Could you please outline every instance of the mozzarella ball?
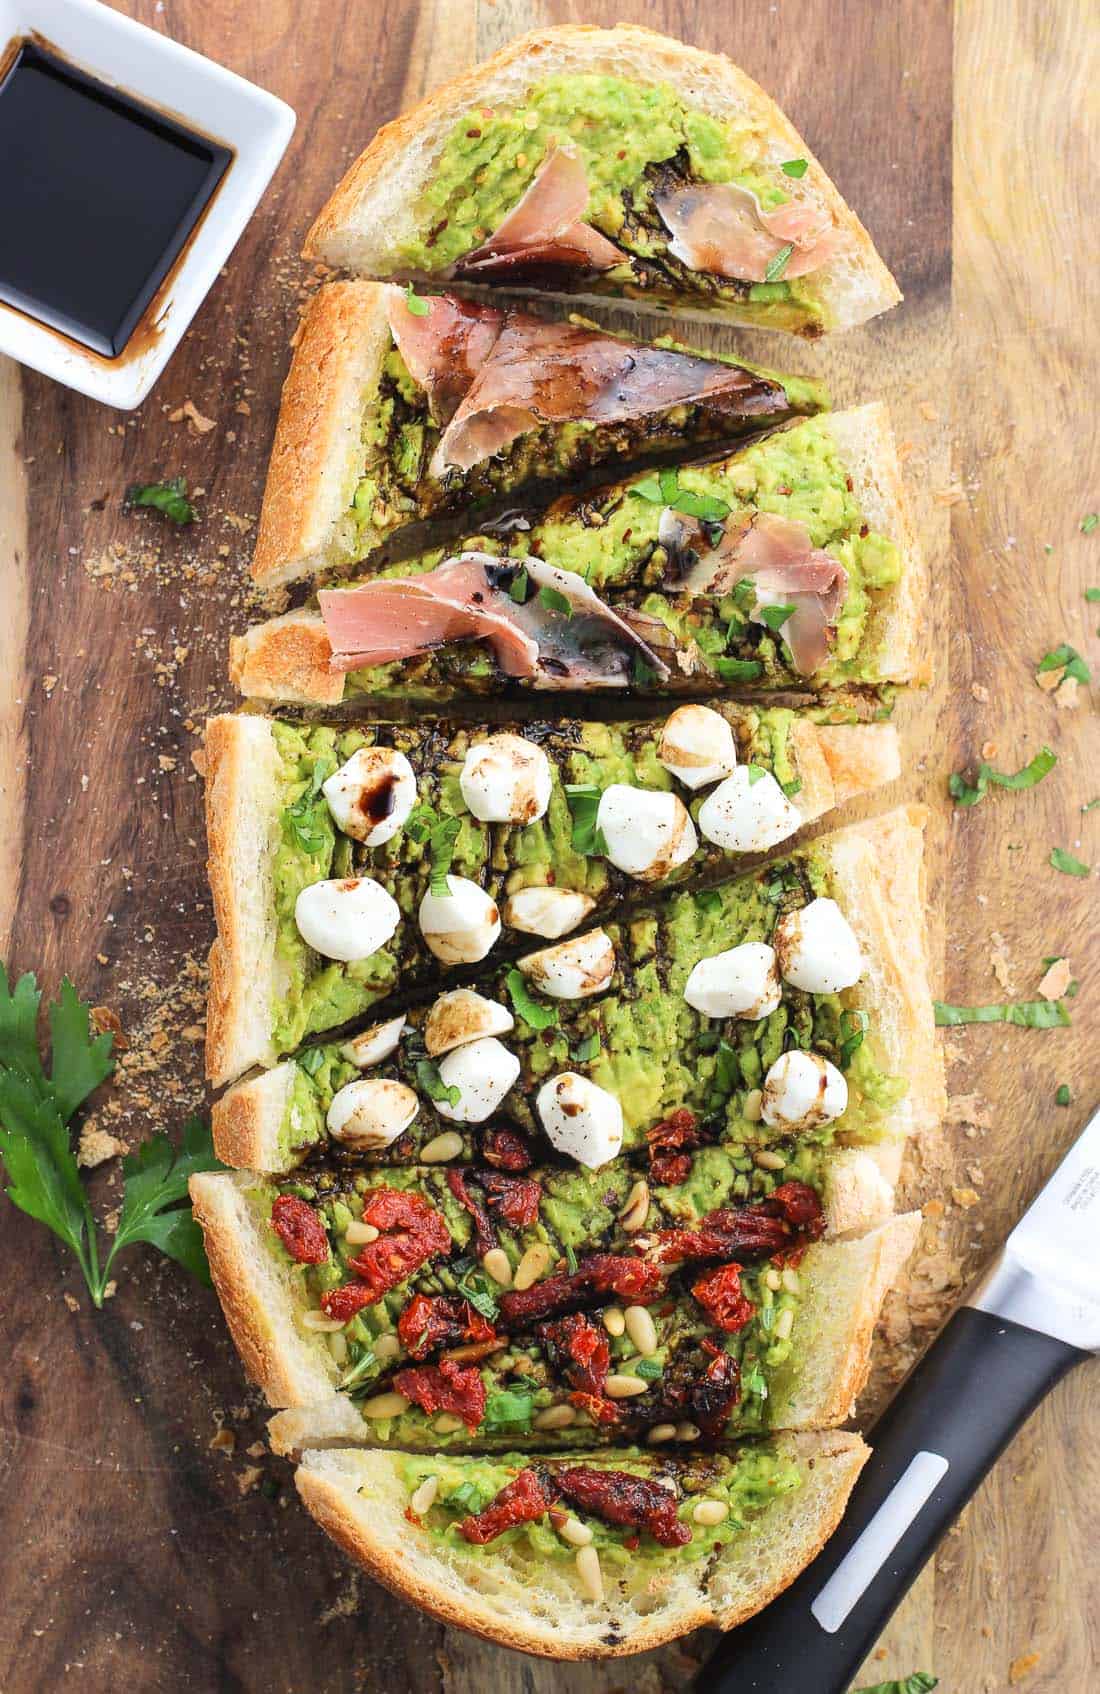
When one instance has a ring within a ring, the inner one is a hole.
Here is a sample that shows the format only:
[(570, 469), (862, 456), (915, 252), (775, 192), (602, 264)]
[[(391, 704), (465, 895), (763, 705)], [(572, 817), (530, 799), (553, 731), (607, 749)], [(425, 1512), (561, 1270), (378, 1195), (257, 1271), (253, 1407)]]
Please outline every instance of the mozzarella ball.
[(438, 1114), (449, 1120), (466, 1123), (482, 1123), (498, 1108), (520, 1075), (520, 1060), (493, 1037), (485, 1037), (465, 1044), (448, 1053), (439, 1066), (439, 1077), (446, 1088), (458, 1088), (460, 1098), (453, 1106), (445, 1100), (434, 1101)]
[(841, 1072), (826, 1059), (815, 1053), (793, 1049), (781, 1055), (769, 1069), (764, 1080), (762, 1108), (763, 1120), (770, 1126), (790, 1130), (810, 1130), (838, 1118), (846, 1109), (848, 1102), (847, 1082)]
[(708, 1017), (717, 1018), (736, 1017), (758, 1020), (771, 1014), (781, 1003), (781, 990), (775, 952), (771, 946), (760, 942), (748, 942), (699, 961), (693, 968), (684, 989), (684, 997), (688, 1004)]
[(618, 1098), (576, 1072), (563, 1072), (547, 1080), (539, 1090), (536, 1101), (538, 1116), (549, 1139), (556, 1149), (589, 1169), (597, 1169), (617, 1156), (623, 1141), (623, 1113)]
[(343, 832), (368, 846), (380, 845), (391, 839), (408, 819), (417, 799), (417, 784), (412, 767), (404, 753), (385, 747), (364, 747), (356, 751), (349, 760), (322, 784), (322, 790), (334, 821)]
[(329, 1108), (326, 1120), (329, 1133), (348, 1148), (358, 1151), (375, 1151), (389, 1146), (408, 1128), (419, 1111), (419, 1101), (415, 1092), (403, 1083), (384, 1079), (362, 1079), (348, 1083), (336, 1093)]
[(595, 901), (587, 895), (567, 889), (550, 887), (530, 887), (519, 890), (505, 900), (503, 910), (504, 921), (510, 928), (549, 939), (556, 939), (574, 930), (595, 907)]
[(544, 949), (519, 962), (519, 970), (539, 988), (552, 998), (573, 999), (590, 996), (602, 992), (611, 982), (616, 962), (614, 945), (605, 930), (597, 929), (552, 948)]
[(501, 732), (473, 745), (467, 751), (459, 779), (463, 800), (479, 821), (527, 824), (540, 819), (547, 811), (552, 789), (552, 772), (545, 750), (522, 737)]
[(427, 1054), (436, 1057), (464, 1044), (483, 1037), (505, 1034), (514, 1028), (514, 1018), (506, 1007), (469, 989), (457, 989), (443, 994), (432, 1005), (424, 1025), (424, 1040)]
[(716, 782), (731, 774), (737, 767), (736, 749), (732, 728), (728, 721), (713, 709), (702, 705), (686, 705), (675, 709), (663, 729), (658, 755), (661, 764), (689, 788), (695, 790)]
[(344, 1058), (361, 1069), (368, 1069), (380, 1063), (396, 1050), (407, 1021), (404, 1015), (372, 1025), (342, 1045), (341, 1054)]
[(295, 923), (304, 942), (326, 958), (349, 962), (366, 958), (374, 954), (393, 937), (401, 918), (400, 908), (390, 894), (375, 880), (366, 877), (325, 880), (309, 885), (300, 892), (295, 903)]
[(699, 828), (705, 839), (726, 850), (742, 852), (762, 851), (787, 838), (800, 827), (801, 817), (771, 773), (759, 771), (757, 767), (741, 766), (708, 795), (698, 813)]
[(595, 821), (604, 838), (609, 861), (623, 872), (640, 880), (660, 880), (692, 857), (698, 844), (694, 825), (682, 802), (671, 792), (643, 789), (623, 784), (612, 784), (602, 792)]
[(486, 956), (501, 934), (501, 919), (496, 904), (478, 884), (461, 876), (449, 875), (447, 879), (449, 891), (446, 896), (434, 895), (430, 890), (424, 895), (419, 908), (419, 925), (429, 948), (436, 957), (446, 964), (476, 963)]
[(801, 909), (788, 912), (776, 923), (774, 941), (783, 977), (795, 987), (811, 993), (832, 993), (853, 986), (863, 973), (863, 961), (856, 935), (835, 901), (826, 897), (818, 897)]

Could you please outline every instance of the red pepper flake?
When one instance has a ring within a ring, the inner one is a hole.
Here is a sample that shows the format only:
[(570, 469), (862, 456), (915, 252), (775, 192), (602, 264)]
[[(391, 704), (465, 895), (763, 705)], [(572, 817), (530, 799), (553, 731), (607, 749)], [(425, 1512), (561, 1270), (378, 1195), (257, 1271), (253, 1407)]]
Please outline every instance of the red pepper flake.
[(692, 1285), (692, 1295), (707, 1312), (717, 1327), (728, 1333), (737, 1333), (748, 1324), (755, 1312), (755, 1307), (742, 1290), (740, 1278), (742, 1267), (734, 1262), (707, 1272)]
[(555, 1473), (555, 1482), (561, 1493), (581, 1509), (610, 1523), (647, 1531), (661, 1546), (670, 1548), (684, 1545), (692, 1539), (691, 1529), (677, 1518), (677, 1498), (668, 1490), (648, 1479), (628, 1472), (580, 1466), (563, 1469)]
[(281, 1195), (274, 1202), (271, 1217), (272, 1226), (286, 1250), (298, 1264), (320, 1264), (329, 1260), (329, 1244), (326, 1230), (315, 1209), (299, 1196)]
[(533, 1152), (526, 1138), (518, 1132), (508, 1129), (489, 1129), (483, 1133), (481, 1141), (482, 1156), (488, 1164), (504, 1171), (520, 1172), (530, 1168), (535, 1162)]
[(635, 1256), (598, 1253), (581, 1259), (575, 1272), (552, 1277), (521, 1291), (512, 1290), (502, 1295), (499, 1303), (502, 1316), (506, 1324), (531, 1323), (582, 1307), (592, 1298), (612, 1293), (637, 1303), (647, 1303), (657, 1298), (665, 1288), (659, 1268)]
[(610, 1366), (610, 1353), (607, 1332), (582, 1313), (573, 1313), (539, 1325), (537, 1331), (540, 1341), (546, 1346), (551, 1363), (575, 1389), (591, 1396), (601, 1397)]
[(466, 1343), (491, 1343), (497, 1340), (492, 1325), (462, 1297), (434, 1296), (417, 1293), (401, 1314), (397, 1327), (398, 1336), (404, 1348), (413, 1359), (422, 1360), (441, 1348)]
[(458, 1416), (473, 1434), (484, 1417), (486, 1397), (484, 1382), (476, 1367), (461, 1365), (445, 1358), (440, 1364), (399, 1371), (392, 1380), (393, 1388), (430, 1415), (442, 1411)]
[(472, 128), (466, 132), (466, 136), (471, 139), (480, 138), (482, 134), (481, 128)]
[(533, 1469), (523, 1469), (496, 1496), (481, 1512), (464, 1519), (458, 1525), (459, 1533), (470, 1543), (484, 1545), (514, 1526), (535, 1521), (549, 1511), (553, 1498)]

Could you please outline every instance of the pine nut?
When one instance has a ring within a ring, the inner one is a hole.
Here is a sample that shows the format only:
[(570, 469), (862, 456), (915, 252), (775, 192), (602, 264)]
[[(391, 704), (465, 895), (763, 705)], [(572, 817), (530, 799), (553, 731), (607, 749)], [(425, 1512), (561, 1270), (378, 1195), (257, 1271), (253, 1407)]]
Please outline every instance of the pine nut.
[(625, 1309), (624, 1317), (625, 1329), (636, 1349), (644, 1358), (657, 1352), (659, 1343), (653, 1319), (649, 1312), (644, 1306), (633, 1305)]
[(463, 1150), (463, 1140), (461, 1135), (454, 1131), (447, 1131), (433, 1138), (421, 1149), (420, 1158), (422, 1163), (448, 1162), (456, 1158)]
[(301, 1322), (304, 1329), (325, 1333), (332, 1333), (344, 1328), (344, 1320), (331, 1318), (320, 1309), (305, 1310), (301, 1315)]
[(568, 1517), (559, 1527), (558, 1532), (563, 1538), (577, 1547), (584, 1547), (589, 1545), (593, 1538), (593, 1532), (591, 1528), (573, 1517)]
[(373, 1242), (379, 1238), (380, 1231), (374, 1226), (359, 1220), (352, 1220), (347, 1226), (345, 1233), (345, 1240), (352, 1245), (358, 1245)]
[(788, 1266), (782, 1270), (781, 1279), (783, 1288), (794, 1295), (800, 1292), (800, 1280), (796, 1271), (792, 1267)]
[(699, 1427), (689, 1421), (679, 1423), (676, 1428), (676, 1439), (681, 1442), (689, 1442), (697, 1440), (701, 1433)]
[(341, 1366), (346, 1363), (348, 1351), (347, 1340), (341, 1330), (328, 1334), (328, 1348), (335, 1363)]
[(508, 1256), (502, 1248), (494, 1248), (484, 1254), (480, 1262), (487, 1275), (499, 1285), (506, 1288), (512, 1286), (513, 1274)]
[(655, 1445), (671, 1441), (676, 1439), (677, 1425), (669, 1423), (655, 1425), (649, 1432), (647, 1438), (647, 1443)]
[(462, 1420), (450, 1413), (444, 1413), (434, 1420), (433, 1431), (441, 1435), (453, 1433), (462, 1427)]
[(620, 1374), (610, 1374), (606, 1380), (604, 1390), (607, 1396), (614, 1399), (623, 1399), (633, 1397), (646, 1392), (650, 1385), (642, 1378)]
[(509, 1369), (516, 1374), (526, 1374), (532, 1370), (533, 1366), (533, 1362), (529, 1356), (523, 1355), (513, 1355)]
[(515, 1289), (521, 1291), (530, 1287), (540, 1278), (549, 1265), (551, 1254), (548, 1246), (541, 1243), (535, 1243), (524, 1252), (516, 1269), (512, 1284)]
[(763, 1280), (766, 1286), (774, 1292), (778, 1292), (782, 1285), (782, 1279), (779, 1271), (773, 1267), (768, 1269), (764, 1276)]
[(387, 1332), (380, 1335), (372, 1341), (371, 1345), (377, 1359), (382, 1361), (396, 1358), (401, 1351), (401, 1344), (397, 1336), (391, 1332)]
[(784, 1156), (776, 1152), (766, 1149), (760, 1149), (754, 1155), (754, 1162), (759, 1168), (776, 1171), (783, 1169), (788, 1161)]
[(746, 1095), (742, 1109), (743, 1117), (750, 1122), (759, 1122), (762, 1116), (763, 1091), (758, 1088), (749, 1091)]
[(537, 1413), (533, 1419), (533, 1427), (540, 1430), (549, 1430), (569, 1427), (576, 1419), (576, 1409), (569, 1405), (562, 1404), (548, 1407)]
[(728, 1514), (728, 1506), (723, 1502), (716, 1500), (704, 1500), (695, 1505), (692, 1513), (693, 1521), (703, 1526), (714, 1526), (724, 1521)]
[(417, 1515), (422, 1515), (429, 1511), (437, 1496), (439, 1484), (439, 1478), (433, 1475), (425, 1478), (420, 1484), (410, 1499), (410, 1509)]
[(774, 1327), (774, 1333), (777, 1339), (785, 1340), (790, 1337), (793, 1327), (795, 1313), (793, 1308), (787, 1308), (780, 1312)]
[(648, 1216), (650, 1201), (649, 1185), (645, 1179), (638, 1179), (631, 1188), (624, 1206), (618, 1215), (621, 1226), (627, 1232), (635, 1232), (643, 1227)]
[(604, 1597), (602, 1574), (598, 1554), (593, 1545), (580, 1548), (576, 1556), (576, 1565), (582, 1589), (586, 1598), (594, 1602), (601, 1602)]
[(604, 1311), (602, 1320), (605, 1328), (610, 1335), (617, 1338), (623, 1335), (625, 1331), (625, 1317), (623, 1311), (616, 1306), (610, 1306)]
[(374, 1396), (362, 1402), (360, 1410), (367, 1419), (386, 1419), (398, 1416), (408, 1409), (410, 1402), (407, 1397), (394, 1391), (387, 1391)]

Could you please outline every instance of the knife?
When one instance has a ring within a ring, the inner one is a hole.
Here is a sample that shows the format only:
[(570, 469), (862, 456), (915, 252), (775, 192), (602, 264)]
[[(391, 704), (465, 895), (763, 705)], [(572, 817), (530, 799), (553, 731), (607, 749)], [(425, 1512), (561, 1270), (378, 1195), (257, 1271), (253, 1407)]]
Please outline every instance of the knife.
[(1043, 1398), (1072, 1367), (1100, 1349), (1100, 1109), (1010, 1235), (1001, 1252), (912, 1371), (872, 1431), (872, 1454), (858, 1480), (841, 1526), (817, 1558), (774, 1603), (725, 1638), (693, 1685), (700, 1694), (844, 1694), (905, 1593), (1005, 1447)]

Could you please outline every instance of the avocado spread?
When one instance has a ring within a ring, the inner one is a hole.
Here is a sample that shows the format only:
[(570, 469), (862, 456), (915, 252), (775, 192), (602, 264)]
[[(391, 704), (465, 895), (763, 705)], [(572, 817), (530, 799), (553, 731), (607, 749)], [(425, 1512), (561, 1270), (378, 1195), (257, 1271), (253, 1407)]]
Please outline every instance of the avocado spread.
[(518, 202), (539, 171), (552, 145), (575, 151), (584, 164), (590, 195), (584, 218), (623, 248), (623, 263), (586, 281), (586, 287), (673, 303), (686, 292), (719, 303), (736, 303), (747, 321), (818, 334), (829, 325), (813, 277), (752, 284), (692, 271), (669, 253), (669, 234), (653, 203), (652, 190), (662, 184), (735, 182), (756, 194), (765, 212), (789, 199), (778, 163), (766, 160), (766, 137), (761, 127), (718, 120), (685, 101), (666, 83), (643, 84), (610, 75), (576, 73), (552, 75), (531, 88), (520, 106), (474, 109), (454, 126), (434, 166), (414, 216), (415, 233), (398, 252), (398, 267), (422, 275), (438, 275), (486, 240)]
[[(799, 1488), (803, 1477), (797, 1463), (770, 1442), (761, 1442), (732, 1454), (706, 1454), (690, 1459), (662, 1460), (631, 1447), (616, 1455), (613, 1468), (674, 1485), (678, 1501), (677, 1516), (690, 1530), (692, 1539), (677, 1549), (661, 1548), (650, 1534), (609, 1523), (592, 1513), (570, 1509), (591, 1531), (602, 1567), (636, 1572), (639, 1560), (697, 1562), (728, 1546), (765, 1512), (773, 1500)], [(438, 1482), (433, 1505), (420, 1518), (420, 1527), (446, 1543), (449, 1553), (476, 1560), (485, 1556), (486, 1549), (470, 1543), (457, 1532), (460, 1521), (483, 1510), (528, 1462), (519, 1453), (495, 1457), (405, 1457), (401, 1462), (401, 1476), (410, 1498), (429, 1477)], [(563, 1539), (545, 1517), (509, 1528), (489, 1544), (490, 1555), (506, 1550), (510, 1561), (535, 1567), (549, 1561), (574, 1561), (577, 1548)], [(704, 1499), (726, 1506), (726, 1516), (717, 1524), (703, 1525), (694, 1518), (695, 1507)]]

